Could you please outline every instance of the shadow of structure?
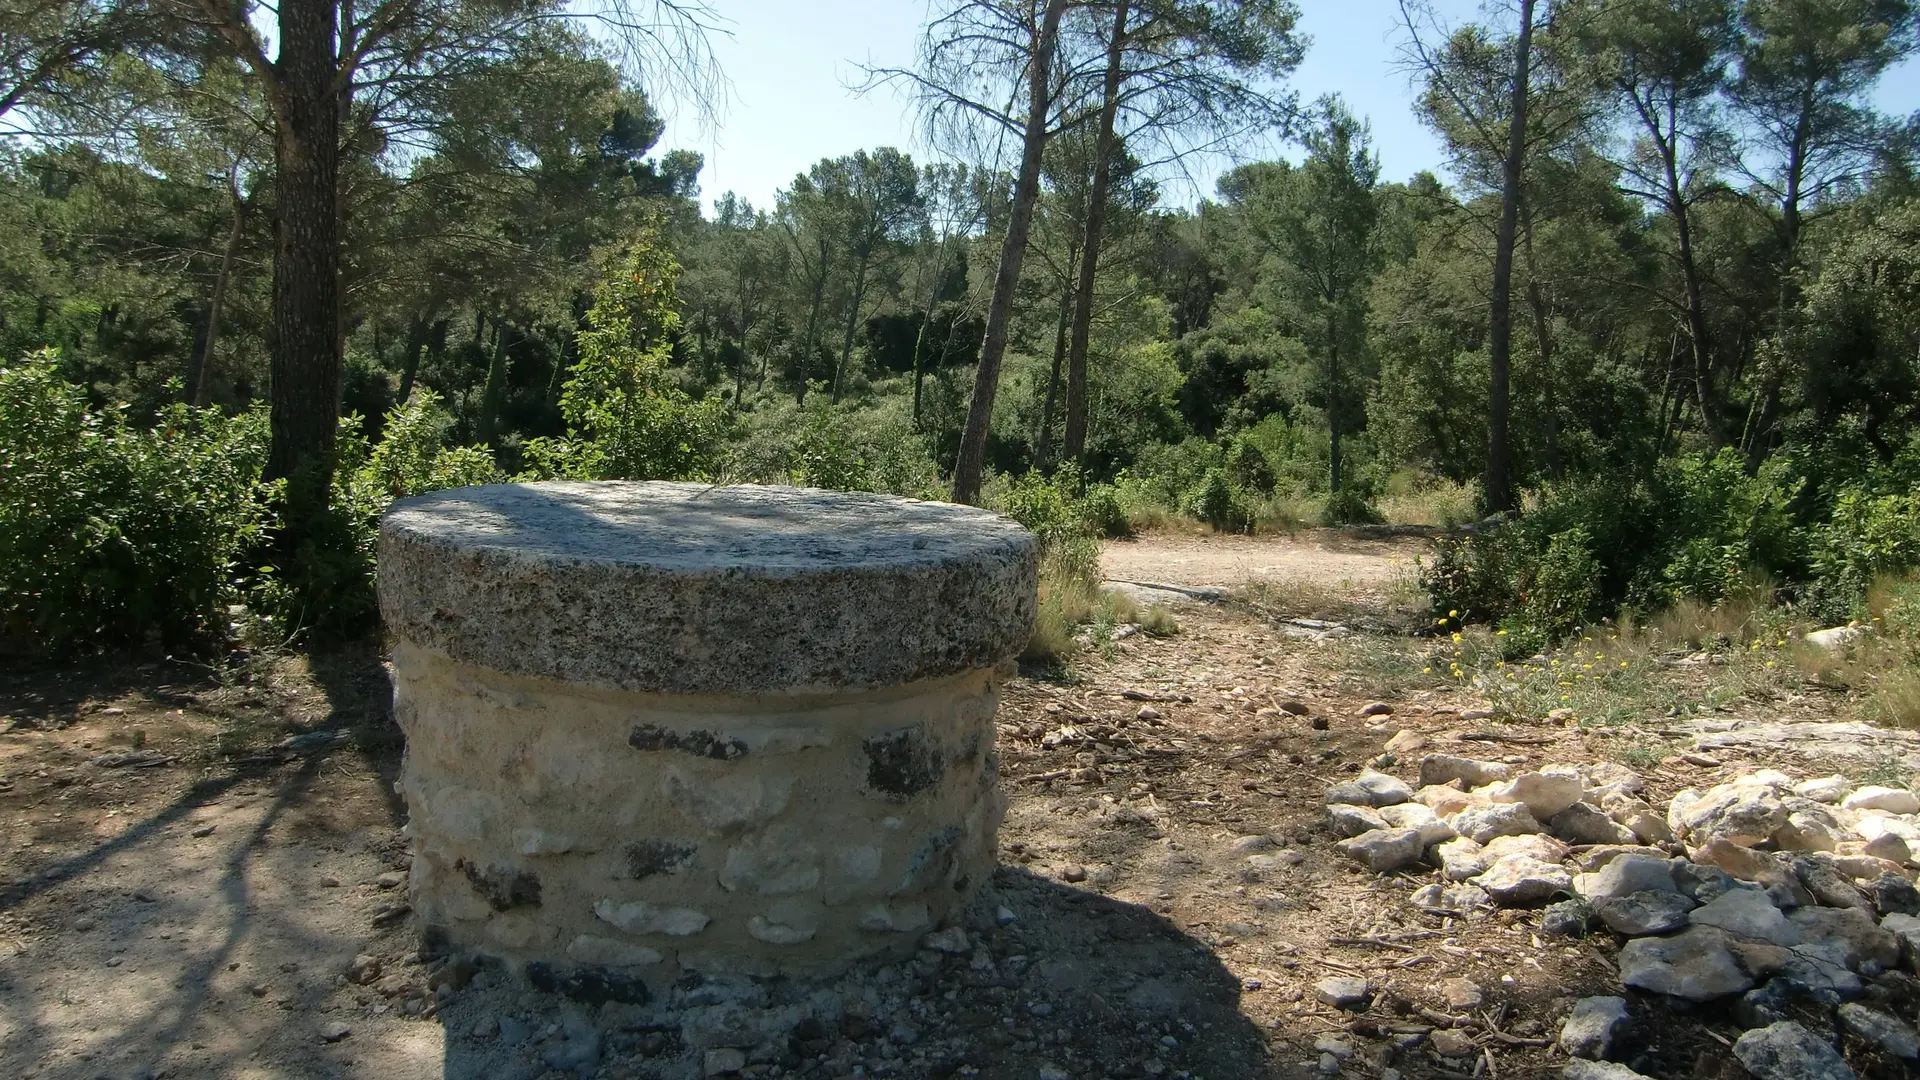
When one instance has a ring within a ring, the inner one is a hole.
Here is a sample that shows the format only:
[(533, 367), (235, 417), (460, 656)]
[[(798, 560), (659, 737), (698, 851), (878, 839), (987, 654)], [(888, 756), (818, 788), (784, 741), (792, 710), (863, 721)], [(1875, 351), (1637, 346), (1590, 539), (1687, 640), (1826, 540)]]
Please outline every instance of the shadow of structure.
[(1143, 906), (1054, 882), (1017, 867), (1001, 866), (969, 925), (965, 947), (949, 954), (926, 949), (896, 964), (859, 966), (834, 979), (805, 983), (782, 980), (683, 980), (668, 1001), (594, 1009), (487, 979), (453, 999), (442, 1012), (446, 1032), (444, 1080), (532, 1080), (554, 1067), (573, 1065), (584, 1077), (701, 1077), (708, 1051), (739, 1051), (757, 1076), (926, 1078), (1189, 1077), (1231, 1080), (1295, 1075), (1270, 1057), (1266, 1035), (1240, 1010), (1240, 982), (1206, 946)]

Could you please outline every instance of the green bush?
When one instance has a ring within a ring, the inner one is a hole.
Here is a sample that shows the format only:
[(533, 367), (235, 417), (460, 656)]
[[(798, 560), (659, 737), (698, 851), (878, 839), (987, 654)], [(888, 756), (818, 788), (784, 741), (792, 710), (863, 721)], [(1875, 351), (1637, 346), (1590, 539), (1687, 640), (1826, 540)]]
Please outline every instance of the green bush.
[(1105, 537), (1131, 537), (1134, 531), (1119, 490), (1115, 485), (1101, 484), (1088, 488), (1079, 505), (1080, 516), (1097, 535)]
[(1554, 639), (1565, 637), (1585, 623), (1602, 615), (1601, 567), (1592, 550), (1592, 538), (1585, 528), (1576, 526), (1551, 537), (1537, 561), (1520, 575), (1519, 586), (1526, 625)]
[(1209, 470), (1188, 496), (1183, 507), (1188, 514), (1222, 532), (1250, 532), (1254, 518), (1253, 508), (1246, 495), (1229, 477), (1224, 467)]
[(260, 481), (267, 445), (267, 414), (258, 408), (229, 419), (215, 410), (168, 406), (149, 430), (130, 425), (122, 408), (91, 409), (85, 390), (61, 378), (52, 352), (41, 352), (14, 366), (0, 367), (0, 647), (29, 654), (50, 655), (140, 642), (155, 634), (168, 648), (201, 648), (225, 636), (225, 606), (236, 599), (239, 559), (263, 534), (272, 489)]
[(1344, 485), (1337, 491), (1328, 494), (1322, 514), (1323, 524), (1331, 525), (1371, 524), (1380, 522), (1381, 516), (1375, 504), (1371, 486), (1355, 478)]
[(699, 479), (716, 474), (731, 425), (724, 403), (717, 399), (694, 400), (674, 384), (667, 371), (679, 325), (675, 296), (679, 267), (655, 225), (648, 227), (629, 248), (621, 264), (595, 291), (595, 302), (587, 316), (588, 328), (575, 333), (577, 357), (559, 400), (569, 431), (567, 437), (530, 439), (523, 449), (533, 478), (558, 477), (585, 479)]

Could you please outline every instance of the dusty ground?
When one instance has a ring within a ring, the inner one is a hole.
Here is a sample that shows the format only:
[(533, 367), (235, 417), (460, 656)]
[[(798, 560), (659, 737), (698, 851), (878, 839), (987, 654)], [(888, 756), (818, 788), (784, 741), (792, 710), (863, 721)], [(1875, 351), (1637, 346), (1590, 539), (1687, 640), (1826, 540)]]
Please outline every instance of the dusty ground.
[(1337, 530), (1315, 529), (1290, 537), (1181, 532), (1164, 532), (1102, 544), (1102, 569), (1108, 579), (1233, 588), (1260, 581), (1352, 590), (1364, 595), (1383, 596), (1398, 582), (1412, 579), (1415, 559), (1427, 549), (1423, 541), (1405, 538), (1375, 539)]
[[(1448, 685), (1408, 689), (1362, 635), (1314, 642), (1286, 635), (1263, 613), (1232, 604), (1181, 606), (1176, 637), (1131, 637), (1086, 657), (1067, 675), (1014, 679), (999, 714), (1004, 777), (1011, 799), (996, 886), (1014, 921), (979, 935), (971, 963), (928, 954), (861, 984), (893, 1021), (854, 1001), (838, 1029), (810, 1030), (758, 1075), (1062, 1077), (1186, 1075), (1222, 1079), (1320, 1075), (1316, 1038), (1335, 1034), (1351, 1049), (1342, 1076), (1555, 1077), (1564, 1058), (1546, 1044), (1575, 996), (1615, 991), (1612, 940), (1541, 941), (1531, 911), (1457, 924), (1410, 907), (1405, 896), (1433, 875), (1375, 878), (1335, 856), (1320, 805), (1326, 783), (1360, 768), (1402, 726), (1427, 733), (1439, 748), (1516, 762), (1593, 761), (1618, 753), (1618, 737), (1578, 727), (1501, 728), (1459, 721), (1474, 699)], [(0, 1078), (159, 1078), (553, 1079), (541, 1057), (585, 1022), (608, 1032), (598, 1077), (643, 1076), (648, 1055), (671, 1052), (671, 1036), (608, 1010), (592, 1017), (479, 980), (436, 1011), (403, 904), (404, 812), (391, 793), (400, 758), (377, 655), (261, 660), (222, 672), (161, 663), (0, 675)], [(1233, 585), (1235, 573), (1315, 573), (1386, 589), (1416, 548), (1409, 543), (1177, 539), (1110, 547), (1109, 577)], [(1650, 1024), (1640, 1068), (1653, 1077), (1739, 1077), (1724, 1048), (1739, 1029), (1713, 1009)], [(1656, 799), (1759, 762), (1733, 748), (1705, 767), (1674, 760), (1644, 768)], [(1353, 973), (1373, 981), (1374, 1007), (1356, 1015), (1317, 1003), (1314, 982)], [(1433, 1027), (1458, 1027), (1477, 1042), (1479, 1057), (1439, 1059), (1423, 1043)], [(1481, 1007), (1450, 1012), (1439, 984), (1458, 975), (1485, 991)], [(362, 953), (382, 961), (383, 976), (363, 987), (341, 974)], [(1392, 717), (1357, 720), (1361, 704), (1390, 698)], [(138, 753), (155, 764), (107, 767), (100, 755)], [(1307, 717), (1258, 712), (1288, 699), (1308, 705)], [(1786, 755), (1763, 763), (1790, 770), (1825, 766)], [(503, 1025), (531, 1029), (524, 1045), (498, 1036)], [(289, 735), (344, 731), (279, 747)]]

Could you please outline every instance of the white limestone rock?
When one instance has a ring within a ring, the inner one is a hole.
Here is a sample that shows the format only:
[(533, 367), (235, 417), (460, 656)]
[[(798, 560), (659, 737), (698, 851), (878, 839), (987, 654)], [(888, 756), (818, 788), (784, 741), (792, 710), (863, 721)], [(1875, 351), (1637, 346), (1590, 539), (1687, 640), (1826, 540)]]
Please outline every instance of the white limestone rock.
[(1585, 789), (1585, 782), (1579, 771), (1572, 766), (1551, 765), (1536, 772), (1523, 773), (1507, 781), (1491, 785), (1484, 793), (1496, 803), (1523, 803), (1537, 821), (1549, 820), (1580, 801)]
[(1428, 754), (1421, 760), (1419, 782), (1422, 787), (1444, 785), (1457, 780), (1469, 789), (1476, 788), (1510, 779), (1514, 773), (1511, 767), (1501, 763), (1441, 754)]
[(1522, 803), (1497, 803), (1484, 806), (1471, 806), (1452, 816), (1449, 821), (1458, 834), (1484, 844), (1498, 837), (1543, 832), (1542, 827)]
[(1454, 882), (1465, 881), (1480, 875), (1491, 862), (1481, 845), (1469, 838), (1458, 836), (1438, 845), (1433, 849), (1440, 863), (1443, 877)]
[(1920, 797), (1905, 789), (1874, 785), (1859, 787), (1841, 801), (1841, 807), (1851, 810), (1878, 810), (1897, 815), (1920, 813)]
[(1377, 873), (1387, 873), (1418, 862), (1424, 849), (1418, 830), (1386, 828), (1373, 830), (1340, 842), (1335, 846), (1339, 851)]
[(1852, 790), (1852, 785), (1845, 777), (1837, 775), (1808, 779), (1797, 784), (1791, 789), (1795, 795), (1825, 804), (1840, 804)]
[(1524, 906), (1543, 902), (1557, 895), (1572, 892), (1572, 877), (1563, 867), (1523, 854), (1514, 854), (1499, 859), (1471, 883), (1486, 891), (1501, 906)]

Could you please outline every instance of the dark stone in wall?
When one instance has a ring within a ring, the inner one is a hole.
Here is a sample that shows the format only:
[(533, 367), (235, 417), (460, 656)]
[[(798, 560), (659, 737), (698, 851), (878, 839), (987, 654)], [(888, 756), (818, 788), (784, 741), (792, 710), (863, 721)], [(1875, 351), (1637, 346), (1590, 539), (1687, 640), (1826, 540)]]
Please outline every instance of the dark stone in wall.
[(483, 869), (462, 858), (455, 865), (468, 879), (474, 889), (497, 911), (504, 911), (523, 906), (538, 906), (541, 901), (541, 883), (536, 875), (527, 871), (495, 866)]
[(742, 741), (704, 730), (679, 732), (648, 723), (635, 726), (628, 741), (633, 748), (645, 751), (676, 751), (719, 760), (732, 760), (743, 756), (748, 750)]
[(896, 729), (869, 737), (863, 744), (869, 760), (867, 783), (869, 788), (895, 800), (904, 800), (932, 787), (939, 781), (946, 768), (945, 754), (921, 726)]

